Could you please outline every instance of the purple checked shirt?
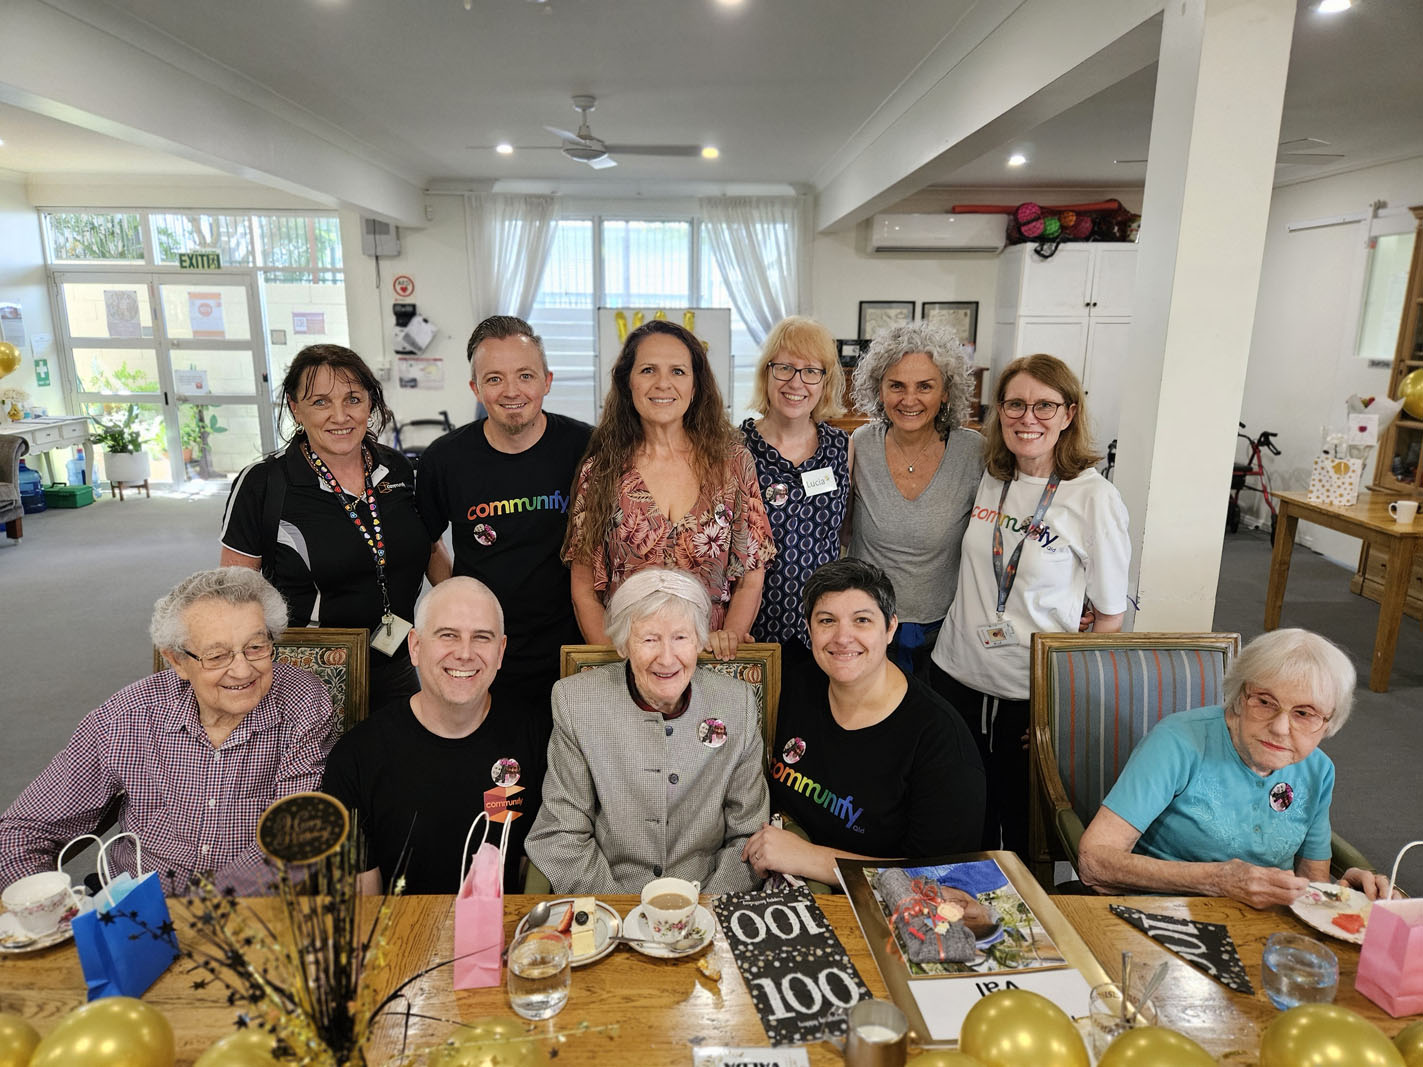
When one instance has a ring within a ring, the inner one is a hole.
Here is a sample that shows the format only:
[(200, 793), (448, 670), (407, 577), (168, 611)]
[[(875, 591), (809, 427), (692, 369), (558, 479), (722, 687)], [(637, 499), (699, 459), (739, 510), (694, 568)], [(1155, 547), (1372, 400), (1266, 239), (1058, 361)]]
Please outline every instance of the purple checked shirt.
[[(310, 672), (275, 662), (271, 690), (216, 749), (201, 725), (192, 686), (169, 669), (127, 686), (82, 720), (70, 741), (0, 819), (0, 885), (54, 867), (59, 850), (73, 837), (93, 831), (111, 798), (122, 796), (118, 829), (138, 834), (143, 872), (158, 871), (166, 893), (184, 893), (194, 872), (211, 873), (219, 888), (229, 885), (244, 893), (259, 892), (272, 877), (255, 842), (256, 823), (267, 806), (279, 796), (318, 789), (326, 757), (336, 737), (338, 721), (325, 686)], [(112, 871), (134, 871), (133, 839), (120, 838), (107, 853)]]

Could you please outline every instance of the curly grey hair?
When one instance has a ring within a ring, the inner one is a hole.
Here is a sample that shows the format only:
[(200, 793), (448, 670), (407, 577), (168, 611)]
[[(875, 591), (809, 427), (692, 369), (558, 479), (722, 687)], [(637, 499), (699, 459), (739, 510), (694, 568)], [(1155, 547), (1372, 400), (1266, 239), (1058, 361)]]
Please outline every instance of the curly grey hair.
[(275, 637), (285, 629), (288, 617), (286, 605), (280, 593), (257, 571), (246, 567), (231, 566), (198, 572), (182, 581), (155, 603), (149, 631), (153, 644), (162, 651), (178, 651), (189, 642), (185, 616), (188, 608), (201, 600), (213, 599), (237, 606), (253, 603), (260, 604), (268, 632)]
[(947, 391), (946, 401), (935, 418), (935, 427), (941, 437), (964, 424), (969, 414), (971, 385), (965, 349), (952, 333), (941, 327), (923, 321), (894, 327), (879, 334), (859, 361), (853, 376), (853, 399), (859, 411), (889, 422), (881, 396), (881, 382), (890, 368), (905, 356), (916, 353), (927, 354), (941, 374)]
[(1320, 712), (1330, 716), (1323, 737), (1332, 737), (1342, 728), (1350, 715), (1357, 676), (1352, 662), (1340, 648), (1320, 635), (1298, 628), (1285, 628), (1268, 632), (1248, 642), (1229, 668), (1224, 681), (1225, 706), (1238, 714), (1242, 709), (1247, 683), (1263, 687), (1284, 683), (1304, 685), (1313, 695), (1314, 704)]
[(627, 644), (633, 624), (668, 608), (684, 611), (694, 628), (699, 647), (705, 645), (709, 636), (711, 601), (705, 589), (698, 580), (686, 572), (665, 568), (646, 568), (629, 577), (615, 592), (608, 604), (604, 625), (608, 639), (622, 658), (627, 658)]

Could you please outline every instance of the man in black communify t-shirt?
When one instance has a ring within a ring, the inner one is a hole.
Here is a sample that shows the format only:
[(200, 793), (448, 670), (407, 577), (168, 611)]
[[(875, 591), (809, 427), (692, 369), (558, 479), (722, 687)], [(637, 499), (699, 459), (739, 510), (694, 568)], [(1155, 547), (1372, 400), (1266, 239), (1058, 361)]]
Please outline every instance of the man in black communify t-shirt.
[(547, 366), (542, 341), (525, 321), (511, 316), (493, 316), (480, 323), (470, 337), (471, 388), (489, 414), (438, 439), (421, 455), (416, 478), (416, 502), (432, 541), (453, 526), (453, 574), (475, 577), (491, 588), (504, 608), (509, 649), (495, 684), (494, 695), (549, 714), (548, 692), (558, 678), (560, 645), (582, 641), (572, 610), (568, 570), (560, 558), (572, 484), (592, 429), (586, 423), (541, 410), (554, 378)]

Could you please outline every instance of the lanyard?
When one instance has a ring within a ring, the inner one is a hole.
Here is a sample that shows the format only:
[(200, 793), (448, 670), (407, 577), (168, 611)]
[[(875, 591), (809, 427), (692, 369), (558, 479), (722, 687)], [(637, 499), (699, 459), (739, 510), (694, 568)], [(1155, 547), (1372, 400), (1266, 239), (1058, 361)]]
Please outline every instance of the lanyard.
[(1002, 531), (1002, 512), (1011, 484), (1011, 480), (1004, 483), (993, 528), (993, 563), (998, 586), (997, 613), (1001, 620), (1012, 587), (1014, 583), (1021, 553), (1026, 540), (1040, 529), (1044, 516), (1058, 488), (1060, 476), (1055, 472), (1049, 477), (1029, 526), (1006, 564), (1003, 560), (1004, 550)]
[[(325, 462), (304, 442), (302, 446), (304, 455), (313, 468), (332, 490), (370, 549), (376, 566), (378, 583), (382, 601), (383, 619), (391, 615), (385, 573), (386, 555), (381, 522), (376, 502), (376, 495), (371, 482), (369, 465), (363, 461), (364, 494), (346, 494)], [(355, 501), (364, 496), (372, 520), (369, 530), (357, 511)]]

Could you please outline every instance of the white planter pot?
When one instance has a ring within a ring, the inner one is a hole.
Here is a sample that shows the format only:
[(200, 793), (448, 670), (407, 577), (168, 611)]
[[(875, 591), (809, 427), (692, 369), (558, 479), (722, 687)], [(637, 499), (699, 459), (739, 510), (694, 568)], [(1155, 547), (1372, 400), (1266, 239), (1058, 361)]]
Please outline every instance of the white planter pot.
[(146, 452), (130, 453), (111, 453), (105, 452), (105, 473), (110, 482), (122, 482), (126, 484), (141, 484), (149, 478), (150, 470), (150, 461)]

